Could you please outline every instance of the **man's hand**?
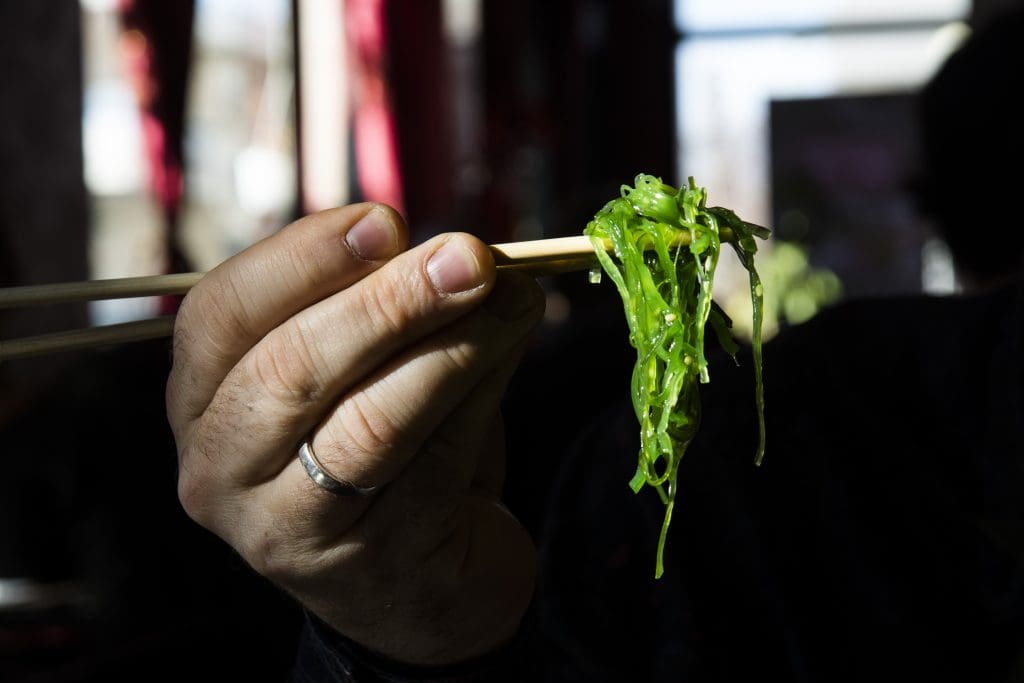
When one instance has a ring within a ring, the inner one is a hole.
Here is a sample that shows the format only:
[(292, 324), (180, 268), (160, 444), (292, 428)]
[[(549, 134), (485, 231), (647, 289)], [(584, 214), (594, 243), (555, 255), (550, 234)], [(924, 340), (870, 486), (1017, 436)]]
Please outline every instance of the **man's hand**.
[[(487, 245), (466, 234), (444, 234), (406, 252), (407, 230), (398, 215), (382, 205), (361, 204), (323, 212), (296, 222), (212, 270), (187, 296), (176, 319), (173, 366), (167, 388), (168, 415), (179, 450), (179, 496), (188, 515), (232, 545), (258, 571), (281, 586), (324, 621), (357, 642), (392, 659), (420, 665), (448, 664), (482, 655), (512, 637), (534, 591), (534, 551), (531, 539), (500, 502), (505, 459), (498, 405), (524, 345), (544, 306), (541, 291), (532, 279), (496, 272)], [(307, 437), (322, 467), (333, 477), (378, 491), (367, 496), (339, 497), (315, 485), (296, 456)]]

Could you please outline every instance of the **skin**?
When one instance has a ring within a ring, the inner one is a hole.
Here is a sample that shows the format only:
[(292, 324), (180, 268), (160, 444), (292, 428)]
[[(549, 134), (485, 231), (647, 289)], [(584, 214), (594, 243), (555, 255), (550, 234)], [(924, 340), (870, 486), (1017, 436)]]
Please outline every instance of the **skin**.
[[(397, 213), (381, 205), (357, 204), (305, 217), (217, 267), (189, 292), (178, 314), (174, 337), (174, 362), (167, 386), (167, 411), (178, 449), (180, 501), (191, 518), (229, 543), (255, 570), (277, 584), (334, 629), (375, 652), (402, 662), (433, 667), (479, 657), (512, 638), (532, 596), (535, 574), (533, 541), (501, 502), (504, 458), (499, 402), (528, 335), (543, 313), (543, 294), (534, 280), (509, 273), (497, 274), (488, 247), (470, 234), (444, 234), (407, 250), (408, 230)], [(295, 455), (307, 435), (323, 468), (336, 478), (380, 489), (367, 497), (338, 497), (314, 485)]]

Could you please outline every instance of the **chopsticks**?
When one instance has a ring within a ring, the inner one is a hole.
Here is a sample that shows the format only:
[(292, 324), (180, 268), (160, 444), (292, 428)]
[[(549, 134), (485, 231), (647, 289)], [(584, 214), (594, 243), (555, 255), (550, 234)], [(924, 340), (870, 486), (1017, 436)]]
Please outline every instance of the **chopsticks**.
[(184, 294), (206, 274), (197, 272), (97, 280), (14, 287), (0, 290), (0, 309), (35, 306), (96, 300)]
[(34, 357), (62, 351), (70, 351), (171, 336), (174, 325), (174, 316), (169, 315), (156, 318), (52, 333), (12, 340), (0, 341), (0, 361)]
[[(0, 290), (0, 309), (110, 299), (184, 294), (202, 279), (205, 273), (196, 272), (14, 287)], [(52, 333), (12, 340), (0, 340), (0, 361), (26, 358), (54, 353), (170, 336), (173, 331), (174, 315), (159, 318)], [(589, 237), (581, 235), (567, 237), (490, 245), (498, 269), (518, 271), (537, 277), (590, 269), (598, 263)], [(723, 227), (720, 232), (723, 241), (732, 239), (731, 230)], [(689, 233), (682, 233), (679, 245), (689, 244)]]
[[(151, 276), (133, 277), (14, 287), (0, 290), (0, 309), (110, 299), (184, 294), (202, 279), (205, 273), (194, 272)], [(500, 268), (520, 271), (537, 276), (549, 275), (587, 269), (597, 262), (589, 238), (584, 236), (569, 237), (491, 245), (496, 265)]]

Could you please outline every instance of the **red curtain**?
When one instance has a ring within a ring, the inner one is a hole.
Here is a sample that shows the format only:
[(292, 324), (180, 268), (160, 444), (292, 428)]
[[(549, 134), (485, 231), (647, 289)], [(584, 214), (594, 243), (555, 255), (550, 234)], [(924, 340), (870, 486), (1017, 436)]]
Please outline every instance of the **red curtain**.
[[(191, 270), (178, 243), (178, 232), (184, 189), (183, 137), (187, 88), (192, 52), (194, 0), (120, 0), (119, 9), (123, 29), (121, 36), (121, 58), (139, 103), (151, 191), (163, 214), (166, 233), (166, 272), (182, 272)], [(165, 298), (161, 305), (164, 313), (174, 312), (176, 299)]]
[(345, 0), (345, 22), (350, 53), (353, 87), (353, 131), (357, 180), (364, 199), (387, 203), (403, 214), (405, 210), (394, 113), (387, 75), (389, 44), (389, 34), (386, 21), (386, 0)]

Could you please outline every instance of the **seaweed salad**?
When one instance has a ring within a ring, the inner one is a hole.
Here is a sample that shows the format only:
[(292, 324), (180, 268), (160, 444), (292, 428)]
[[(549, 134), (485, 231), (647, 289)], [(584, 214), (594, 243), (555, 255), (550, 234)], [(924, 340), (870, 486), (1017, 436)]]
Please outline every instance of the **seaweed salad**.
[(621, 196), (605, 205), (587, 225), (583, 233), (593, 241), (600, 267), (592, 272), (592, 281), (599, 281), (602, 270), (614, 282), (623, 302), (632, 345), (638, 353), (631, 380), (631, 399), (640, 427), (640, 447), (637, 471), (628, 485), (638, 494), (646, 485), (655, 489), (666, 507), (658, 544), (655, 577), (662, 577), (664, 548), (676, 496), (678, 467), (699, 426), (702, 412), (697, 385), (710, 381), (704, 349), (705, 329), (709, 323), (720, 344), (733, 358), (740, 347), (730, 333), (731, 321), (711, 298), (715, 274), (723, 241), (732, 245), (741, 264), (748, 271), (753, 315), (752, 351), (755, 375), (755, 397), (760, 432), (755, 461), (759, 466), (765, 451), (761, 334), (763, 307), (762, 285), (754, 265), (755, 237), (766, 239), (770, 230), (742, 220), (730, 209), (706, 206), (707, 192), (690, 177), (686, 186), (676, 189), (653, 175), (639, 174), (633, 187), (622, 185)]

